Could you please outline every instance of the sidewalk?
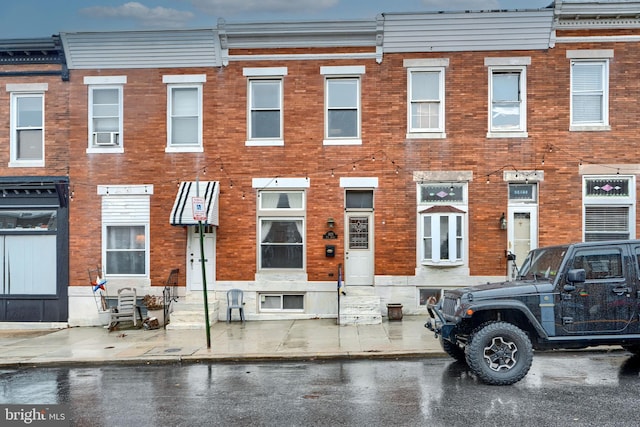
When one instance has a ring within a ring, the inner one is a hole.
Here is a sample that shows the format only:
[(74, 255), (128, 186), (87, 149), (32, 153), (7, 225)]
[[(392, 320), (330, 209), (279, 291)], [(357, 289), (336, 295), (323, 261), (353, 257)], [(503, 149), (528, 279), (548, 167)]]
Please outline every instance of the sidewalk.
[(103, 327), (84, 327), (55, 330), (0, 330), (0, 367), (40, 366), (49, 365), (99, 365), (119, 363), (131, 364), (212, 361), (342, 359), (411, 357), (436, 357), (445, 355), (433, 333), (425, 328), (426, 316), (404, 316), (401, 321), (388, 321), (385, 317), (380, 325), (337, 326), (335, 319), (255, 321), (226, 323), (220, 321), (210, 327), (211, 348), (207, 348), (206, 330), (125, 329), (109, 332)]

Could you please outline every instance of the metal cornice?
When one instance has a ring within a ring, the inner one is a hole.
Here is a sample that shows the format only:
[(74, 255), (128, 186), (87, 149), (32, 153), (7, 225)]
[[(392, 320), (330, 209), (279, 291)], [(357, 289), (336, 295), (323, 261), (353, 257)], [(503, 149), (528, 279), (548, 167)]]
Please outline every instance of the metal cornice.
[(218, 21), (218, 30), (223, 29), (229, 49), (288, 48), (323, 47), (349, 47), (376, 46), (377, 28), (376, 20), (327, 21), (309, 21), (231, 24)]

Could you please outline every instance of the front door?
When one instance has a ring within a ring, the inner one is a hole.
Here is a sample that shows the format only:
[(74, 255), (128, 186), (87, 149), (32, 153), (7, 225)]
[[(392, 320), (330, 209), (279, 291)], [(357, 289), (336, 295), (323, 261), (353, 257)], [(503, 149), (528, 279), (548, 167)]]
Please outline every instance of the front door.
[(509, 268), (509, 274), (513, 280), (517, 274), (516, 266), (521, 266), (530, 250), (537, 248), (537, 208), (534, 206), (510, 206), (508, 214), (508, 241), (507, 248), (509, 252), (515, 255), (515, 261), (510, 263)]
[[(187, 248), (187, 291), (203, 291), (203, 280), (201, 258), (200, 239), (199, 226), (188, 226), (189, 234)], [(215, 281), (215, 254), (216, 230), (214, 226), (203, 226), (203, 235), (204, 257), (207, 290), (212, 290), (212, 286)]]
[(348, 212), (346, 215), (346, 237), (345, 260), (345, 285), (359, 285), (372, 286), (374, 278), (373, 225), (373, 214), (370, 212)]

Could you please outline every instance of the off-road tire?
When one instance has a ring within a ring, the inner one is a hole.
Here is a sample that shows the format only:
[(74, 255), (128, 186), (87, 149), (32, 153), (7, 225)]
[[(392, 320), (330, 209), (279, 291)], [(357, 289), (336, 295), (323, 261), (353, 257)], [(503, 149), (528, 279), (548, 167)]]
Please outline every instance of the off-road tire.
[(444, 340), (441, 335), (439, 339), (442, 348), (448, 355), (457, 361), (461, 362), (466, 363), (465, 350), (457, 345), (446, 340)]
[(498, 321), (486, 323), (482, 325), (473, 332), (465, 348), (466, 361), (470, 369), (482, 382), (492, 385), (511, 385), (522, 379), (528, 372), (531, 366), (533, 357), (533, 351), (530, 339), (524, 331), (512, 324)]

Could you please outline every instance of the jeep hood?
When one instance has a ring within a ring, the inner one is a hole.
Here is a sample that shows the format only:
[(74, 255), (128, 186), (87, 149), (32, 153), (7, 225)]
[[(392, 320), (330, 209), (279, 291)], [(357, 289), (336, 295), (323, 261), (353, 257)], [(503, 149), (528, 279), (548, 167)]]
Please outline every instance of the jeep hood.
[(482, 284), (468, 287), (449, 290), (445, 291), (445, 296), (456, 298), (465, 297), (471, 300), (511, 297), (552, 291), (553, 285), (549, 280), (520, 280), (518, 281), (508, 281)]

